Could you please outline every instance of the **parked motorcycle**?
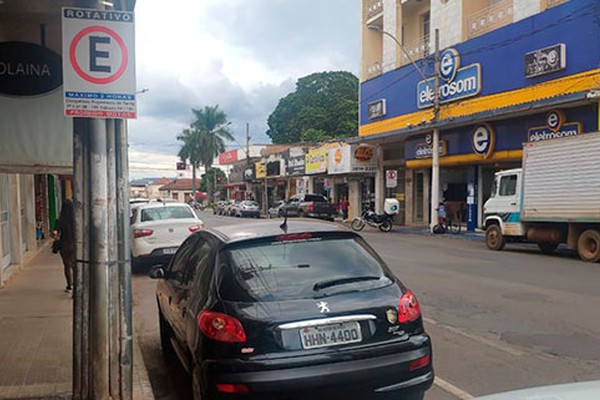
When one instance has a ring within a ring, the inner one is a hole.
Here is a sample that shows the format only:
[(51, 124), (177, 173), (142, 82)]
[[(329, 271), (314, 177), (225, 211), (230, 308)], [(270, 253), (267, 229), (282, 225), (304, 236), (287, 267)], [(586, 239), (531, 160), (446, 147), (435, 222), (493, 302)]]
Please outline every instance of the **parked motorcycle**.
[(367, 225), (378, 228), (383, 232), (388, 232), (392, 230), (394, 214), (382, 213), (384, 214), (378, 214), (371, 210), (364, 210), (361, 215), (361, 216), (354, 219), (351, 224), (351, 228), (355, 231), (360, 231)]

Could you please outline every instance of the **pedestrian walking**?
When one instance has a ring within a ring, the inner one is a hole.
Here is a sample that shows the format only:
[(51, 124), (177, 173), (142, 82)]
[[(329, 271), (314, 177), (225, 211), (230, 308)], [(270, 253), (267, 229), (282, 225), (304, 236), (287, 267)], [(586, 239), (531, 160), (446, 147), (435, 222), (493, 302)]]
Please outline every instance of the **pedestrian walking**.
[(340, 208), (342, 212), (344, 221), (348, 220), (349, 202), (347, 197), (343, 197), (342, 201), (340, 203)]
[(65, 201), (62, 207), (59, 218), (56, 223), (56, 228), (53, 232), (53, 237), (58, 239), (59, 252), (63, 263), (66, 282), (65, 292), (71, 292), (73, 287), (73, 277), (75, 266), (75, 224), (74, 207), (72, 201)]

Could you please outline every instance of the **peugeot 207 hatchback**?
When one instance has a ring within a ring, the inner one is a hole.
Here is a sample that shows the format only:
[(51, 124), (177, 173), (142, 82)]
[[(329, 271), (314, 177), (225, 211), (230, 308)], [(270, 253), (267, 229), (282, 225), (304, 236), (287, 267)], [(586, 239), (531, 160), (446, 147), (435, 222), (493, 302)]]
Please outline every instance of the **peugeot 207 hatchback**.
[(167, 267), (155, 266), (150, 275), (159, 279), (157, 290), (161, 344), (166, 355), (175, 353), (192, 377), (194, 399), (384, 399), (420, 399), (433, 382), (431, 343), (423, 328), (420, 306), (415, 295), (394, 276), (371, 247), (358, 235), (328, 223), (293, 220), (286, 224), (276, 221), (212, 228), (193, 234), (182, 244)]

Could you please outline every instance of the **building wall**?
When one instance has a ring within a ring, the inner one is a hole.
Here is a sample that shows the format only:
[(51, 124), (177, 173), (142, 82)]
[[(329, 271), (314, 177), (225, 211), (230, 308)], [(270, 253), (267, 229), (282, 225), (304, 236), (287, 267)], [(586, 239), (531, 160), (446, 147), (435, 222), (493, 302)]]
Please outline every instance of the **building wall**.
[(440, 1), (431, 1), (431, 28), (432, 36), (430, 41), (432, 51), (434, 48), (434, 36), (435, 29), (439, 29), (440, 43), (440, 47), (441, 49), (452, 46), (457, 43), (460, 43), (463, 39), (463, 33), (462, 24), (457, 24), (456, 21), (462, 21), (463, 5), (463, 1), (449, 1), (444, 4)]
[[(7, 211), (3, 217), (8, 219), (6, 229), (0, 229), (0, 288), (14, 272), (23, 266), (29, 255), (35, 253), (37, 247), (36, 232), (34, 175), (3, 174), (1, 178), (3, 184), (0, 189), (4, 191), (3, 198), (6, 202), (5, 206)], [(2, 255), (8, 251), (11, 255), (8, 264), (2, 262)]]
[[(397, 45), (393, 39), (387, 36), (383, 36), (383, 54), (382, 71), (385, 72), (395, 69), (397, 66)], [(395, 33), (398, 25), (397, 16), (396, 0), (384, 0), (383, 5), (384, 3), (383, 29), (387, 32)]]
[(513, 18), (514, 22), (527, 18), (531, 16), (540, 12), (541, 10), (541, 3), (537, 1), (533, 0), (514, 0), (513, 13)]

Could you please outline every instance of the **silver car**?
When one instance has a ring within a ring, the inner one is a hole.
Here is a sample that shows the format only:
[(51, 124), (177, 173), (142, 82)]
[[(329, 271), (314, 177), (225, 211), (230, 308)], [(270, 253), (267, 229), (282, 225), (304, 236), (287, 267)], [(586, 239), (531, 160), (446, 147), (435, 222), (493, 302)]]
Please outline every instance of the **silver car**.
[(257, 202), (252, 200), (247, 200), (241, 202), (235, 209), (235, 217), (245, 217), (260, 218), (260, 211), (259, 206)]

